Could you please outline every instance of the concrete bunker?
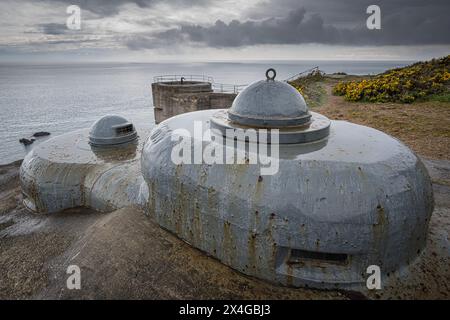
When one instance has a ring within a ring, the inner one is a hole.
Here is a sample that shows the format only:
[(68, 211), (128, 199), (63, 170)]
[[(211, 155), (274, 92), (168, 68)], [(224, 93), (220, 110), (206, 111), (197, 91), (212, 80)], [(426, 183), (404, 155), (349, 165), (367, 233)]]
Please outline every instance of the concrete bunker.
[[(397, 140), (377, 130), (343, 121), (333, 121), (309, 109), (300, 93), (285, 82), (275, 81), (275, 72), (269, 70), (266, 79), (251, 84), (237, 96), (230, 109), (200, 111), (183, 114), (166, 120), (155, 128), (143, 149), (141, 161), (142, 172), (149, 188), (149, 211), (161, 225), (192, 245), (214, 256), (225, 264), (246, 274), (288, 286), (306, 286), (318, 288), (349, 288), (365, 283), (367, 268), (371, 265), (379, 266), (383, 275), (405, 268), (418, 256), (425, 245), (429, 219), (433, 209), (433, 198), (430, 178), (424, 166), (411, 150)], [(261, 175), (262, 164), (245, 163), (219, 164), (201, 163), (191, 164), (173, 164), (170, 151), (185, 138), (192, 141), (189, 147), (194, 155), (196, 146), (203, 145), (202, 135), (195, 135), (195, 122), (200, 122), (204, 131), (212, 129), (211, 136), (224, 137), (230, 144), (214, 138), (215, 147), (227, 154), (228, 148), (235, 152), (242, 151), (251, 159), (250, 140), (239, 146), (236, 136), (228, 140), (227, 132), (254, 130), (259, 137), (264, 130), (276, 131), (268, 141), (257, 141), (257, 143), (277, 143), (279, 170), (273, 175)], [(172, 138), (176, 131), (179, 137)]]
[[(275, 80), (276, 72), (267, 72), (267, 78), (250, 85), (235, 98), (229, 100), (231, 108), (214, 109), (198, 103), (192, 112), (192, 103), (185, 109), (184, 102), (212, 96), (213, 88), (203, 81), (179, 77), (172, 83), (154, 83), (155, 115), (170, 109), (179, 116), (169, 118), (155, 127), (141, 149), (137, 130), (126, 119), (116, 116), (103, 117), (90, 129), (83, 129), (52, 138), (33, 149), (25, 158), (21, 167), (20, 176), (26, 207), (37, 212), (50, 213), (78, 206), (86, 206), (106, 212), (130, 205), (139, 205), (163, 227), (197, 248), (215, 257), (225, 264), (247, 275), (289, 286), (308, 286), (318, 288), (350, 288), (364, 284), (366, 268), (378, 264), (383, 274), (407, 268), (424, 248), (433, 202), (431, 182), (425, 167), (413, 152), (399, 141), (377, 130), (343, 121), (334, 121), (310, 110), (299, 92), (286, 83)], [(252, 152), (248, 146), (252, 143), (277, 145), (278, 155), (266, 155), (279, 163), (278, 171), (270, 175), (261, 175), (262, 163), (211, 164), (207, 163), (177, 164), (172, 161), (171, 151), (179, 142), (174, 136), (190, 135), (192, 152), (196, 143), (205, 144), (195, 134), (195, 123), (201, 123), (202, 133), (211, 130), (211, 136), (222, 138), (210, 142), (219, 150), (243, 151), (249, 159)], [(239, 143), (239, 138), (227, 138), (227, 132), (238, 132), (253, 129), (259, 141)], [(263, 130), (270, 131), (271, 139), (260, 141)]]
[(146, 187), (139, 169), (138, 135), (134, 125), (121, 116), (113, 115), (106, 115), (94, 123), (91, 128), (79, 130), (54, 137), (30, 151), (25, 158), (20, 169), (20, 179), (25, 206), (31, 210), (40, 213), (52, 213), (71, 208), (83, 206), (88, 207), (104, 212), (108, 212), (132, 204), (143, 204), (146, 200)]

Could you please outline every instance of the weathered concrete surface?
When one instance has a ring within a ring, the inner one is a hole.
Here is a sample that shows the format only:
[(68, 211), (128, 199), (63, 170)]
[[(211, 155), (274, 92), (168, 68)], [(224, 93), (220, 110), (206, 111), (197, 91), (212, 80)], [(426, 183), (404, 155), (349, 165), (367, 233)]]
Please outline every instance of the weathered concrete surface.
[[(144, 213), (134, 208), (125, 208), (104, 216), (88, 228), (68, 249), (62, 256), (52, 262), (54, 275), (48, 288), (39, 293), (36, 297), (83, 298), (106, 298), (195, 299), (222, 298), (226, 299), (237, 298), (261, 298), (276, 297), (284, 299), (306, 297), (319, 299), (323, 293), (316, 291), (304, 292), (277, 287), (247, 278), (228, 268), (188, 245), (162, 229), (155, 223), (144, 216)], [(82, 291), (72, 291), (65, 289), (65, 267), (71, 263), (80, 266), (84, 284)], [(330, 298), (341, 297), (339, 293), (328, 293), (323, 296)]]
[[(270, 175), (264, 175), (262, 162), (224, 165), (206, 163), (187, 165), (174, 163), (171, 152), (180, 141), (172, 137), (176, 131), (184, 140), (193, 137), (188, 154), (195, 155), (197, 146), (208, 145), (202, 138), (200, 131), (196, 137), (193, 122), (202, 121), (202, 129), (206, 131), (214, 109), (179, 115), (167, 120), (154, 129), (142, 152), (141, 168), (149, 190), (149, 215), (154, 216), (159, 224), (194, 246), (216, 257), (225, 264), (248, 275), (289, 286), (329, 289), (354, 289), (367, 283), (366, 269), (371, 265), (379, 266), (383, 275), (407, 267), (425, 247), (430, 215), (433, 210), (433, 198), (430, 179), (421, 161), (401, 142), (377, 130), (343, 121), (332, 121), (330, 135), (326, 142), (318, 140), (316, 151), (311, 152), (312, 143), (291, 145), (281, 143), (276, 158), (280, 167)], [(213, 149), (221, 148), (220, 155), (233, 155), (236, 149), (246, 152), (245, 146), (234, 146), (214, 138)], [(257, 159), (257, 151), (249, 151), (247, 157)]]
[[(450, 299), (449, 233), (450, 229), (450, 161), (424, 160), (433, 180), (436, 203), (436, 207), (431, 219), (427, 247), (415, 265), (409, 278), (398, 279), (393, 274), (390, 286), (386, 284), (382, 290), (362, 293), (295, 289), (276, 286), (245, 276), (228, 268), (165, 231), (138, 210), (127, 208), (107, 214), (102, 214), (83, 209), (76, 209), (52, 215), (37, 215), (29, 213), (23, 208), (18, 181), (18, 163), (0, 167), (0, 271), (0, 298), (150, 298), (208, 299), (217, 298), (298, 299), (381, 298), (430, 298)], [(66, 277), (65, 268), (67, 264), (78, 264), (82, 271), (82, 291), (68, 291), (65, 286)]]
[(450, 226), (450, 161), (442, 160), (422, 159), (432, 179), (435, 201), (435, 209), (431, 217), (428, 237), (426, 247), (419, 258), (410, 267), (409, 273), (402, 275), (398, 273), (392, 275), (384, 284), (383, 290), (375, 291), (371, 291), (366, 293), (369, 298), (393, 299), (402, 298), (414, 299), (419, 298), (429, 298), (450, 299), (450, 244), (449, 240)]
[[(138, 146), (137, 140), (131, 143), (105, 148), (90, 147), (89, 142), (88, 129), (83, 129), (58, 136), (42, 144), (28, 153), (24, 159), (20, 171), (20, 176), (22, 191), (25, 196), (25, 205), (33, 211), (40, 213), (52, 213), (67, 209), (83, 206), (104, 212), (109, 212), (128, 205), (139, 203), (139, 199), (145, 199), (146, 195), (140, 195), (141, 187), (144, 182), (140, 172)], [(134, 133), (131, 137), (135, 139)]]

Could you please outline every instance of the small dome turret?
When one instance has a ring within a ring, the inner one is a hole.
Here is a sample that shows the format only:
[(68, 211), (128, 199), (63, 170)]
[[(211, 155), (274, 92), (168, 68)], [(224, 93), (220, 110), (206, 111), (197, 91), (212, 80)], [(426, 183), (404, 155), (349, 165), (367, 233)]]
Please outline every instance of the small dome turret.
[(94, 146), (100, 147), (105, 146), (109, 146), (127, 143), (131, 142), (137, 139), (137, 133), (133, 124), (129, 122), (124, 118), (120, 116), (116, 115), (106, 115), (95, 122), (91, 128), (89, 135), (89, 143)]

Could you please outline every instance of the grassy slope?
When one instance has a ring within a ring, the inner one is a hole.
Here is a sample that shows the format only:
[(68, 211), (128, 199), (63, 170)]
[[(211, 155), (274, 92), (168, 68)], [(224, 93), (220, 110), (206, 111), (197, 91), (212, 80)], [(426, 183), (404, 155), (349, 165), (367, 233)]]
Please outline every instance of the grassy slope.
[(342, 97), (332, 95), (332, 89), (339, 80), (328, 78), (323, 83), (326, 89), (326, 95), (325, 102), (314, 110), (323, 114), (332, 119), (341, 120), (347, 120), (356, 123), (372, 127), (385, 132), (401, 140), (420, 155), (437, 159), (445, 159), (450, 160), (450, 102), (431, 97), (429, 101), (418, 101), (410, 104), (398, 103), (391, 103), (349, 102)]
[(374, 78), (370, 76), (338, 75), (325, 76), (321, 75), (314, 75), (310, 77), (300, 78), (289, 83), (297, 88), (304, 96), (310, 108), (333, 119), (340, 120), (345, 120), (372, 127), (385, 132), (401, 140), (420, 155), (432, 158), (450, 160), (450, 95), (446, 93), (434, 94), (410, 104), (389, 102), (383, 103), (373, 103), (365, 101), (350, 102), (341, 96), (332, 95), (333, 88), (339, 83), (352, 81), (356, 82)]

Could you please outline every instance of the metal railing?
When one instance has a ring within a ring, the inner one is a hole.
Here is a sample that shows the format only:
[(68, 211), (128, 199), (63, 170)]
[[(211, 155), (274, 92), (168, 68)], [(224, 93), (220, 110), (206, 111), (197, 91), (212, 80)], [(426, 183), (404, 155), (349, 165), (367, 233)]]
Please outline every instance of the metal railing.
[[(177, 82), (181, 83), (181, 81), (194, 81), (210, 83), (212, 88), (214, 92), (225, 93), (232, 93), (236, 94), (243, 90), (247, 85), (236, 85), (232, 84), (216, 83), (213, 78), (214, 77), (203, 75), (183, 75), (160, 75), (153, 78), (153, 83), (170, 82)], [(188, 89), (192, 91), (192, 88)]]
[[(155, 83), (166, 82), (173, 82), (192, 81), (205, 82), (210, 83), (212, 88), (214, 92), (225, 93), (232, 93), (237, 94), (243, 90), (247, 85), (238, 85), (232, 84), (216, 83), (213, 77), (204, 75), (196, 75), (188, 74), (190, 75), (183, 74), (163, 75), (156, 76), (152, 79)], [(314, 72), (321, 72), (318, 66), (314, 67), (296, 74), (282, 81), (287, 82), (303, 77), (304, 77)]]
[(213, 83), (212, 86), (214, 92), (227, 93), (232, 93), (237, 94), (243, 90), (247, 85), (237, 85), (229, 84), (217, 83)]
[(154, 76), (153, 81), (157, 83), (160, 82), (181, 82), (182, 78), (185, 81), (192, 81), (207, 82), (212, 83), (215, 81), (212, 77), (204, 75), (162, 75), (158, 76)]
[(314, 72), (320, 72), (319, 67), (317, 66), (315, 67), (314, 67), (296, 74), (282, 81), (287, 82), (300, 78), (306, 76), (311, 73)]

